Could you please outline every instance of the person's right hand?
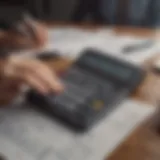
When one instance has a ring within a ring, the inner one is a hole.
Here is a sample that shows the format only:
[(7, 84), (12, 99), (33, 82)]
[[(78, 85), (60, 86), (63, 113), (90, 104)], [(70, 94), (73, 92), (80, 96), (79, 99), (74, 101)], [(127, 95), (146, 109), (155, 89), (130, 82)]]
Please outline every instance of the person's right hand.
[(22, 58), (14, 56), (13, 56), (9, 58), (8, 59), (4, 68), (4, 75), (10, 78), (16, 78), (17, 80), (21, 80), (21, 81), (35, 89), (43, 94), (48, 94), (46, 93), (53, 92), (58, 93), (62, 91), (63, 90), (63, 86), (60, 81), (54, 73), (44, 64), (40, 61), (39, 60)]
[[(0, 30), (0, 47), (2, 51), (2, 49), (5, 51), (16, 51), (20, 49), (20, 50), (35, 49), (44, 48), (47, 43), (48, 39), (48, 35), (47, 28), (46, 26), (30, 18), (26, 18), (19, 24), (16, 25), (17, 29), (13, 28), (5, 30)], [(21, 31), (18, 31), (18, 27), (19, 29)], [(19, 32), (23, 31), (22, 32), (22, 33)]]

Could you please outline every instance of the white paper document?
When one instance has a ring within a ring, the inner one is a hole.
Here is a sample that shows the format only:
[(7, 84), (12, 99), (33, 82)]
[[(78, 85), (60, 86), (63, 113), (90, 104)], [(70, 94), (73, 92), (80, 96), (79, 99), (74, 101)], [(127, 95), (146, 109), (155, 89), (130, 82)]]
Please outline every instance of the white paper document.
[(102, 32), (108, 35), (109, 34), (111, 33), (111, 30), (107, 30), (101, 31), (101, 33), (98, 31), (91, 31), (78, 29), (72, 28), (57, 28), (59, 29), (54, 29), (49, 31), (49, 42), (46, 48), (50, 50), (55, 50), (60, 51), (60, 53), (64, 56), (66, 56), (72, 58), (77, 58), (75, 57), (79, 56), (79, 52), (90, 45), (91, 44), (91, 40), (95, 41), (94, 40), (97, 34), (102, 35)]
[(126, 60), (137, 64), (141, 64), (143, 61), (152, 56), (160, 51), (160, 41), (156, 35), (154, 41), (156, 42), (150, 47), (146, 49), (145, 48), (141, 50), (127, 54), (123, 54), (122, 52), (123, 48), (129, 45), (135, 45), (141, 43), (149, 39), (145, 38), (141, 38), (131, 35), (133, 36), (127, 35), (118, 35), (118, 36), (110, 29), (104, 29), (95, 31), (91, 31), (79, 29), (71, 28), (54, 28), (56, 29), (51, 29), (49, 32), (49, 42), (46, 48), (50, 50), (54, 50), (58, 51), (64, 56), (72, 58), (76, 58), (80, 55), (81, 51), (85, 49), (86, 48), (94, 48), (105, 52), (105, 53), (113, 55)]
[(102, 160), (122, 142), (140, 123), (153, 113), (154, 107), (146, 105), (142, 103), (132, 100), (128, 100), (123, 103), (116, 108), (109, 116), (105, 117), (100, 121), (89, 131), (83, 134), (79, 134), (74, 132), (68, 128), (62, 125), (58, 122), (42, 113), (31, 109), (31, 106), (23, 108), (6, 108), (0, 112), (0, 153), (6, 156), (7, 160), (18, 160), (16, 159), (25, 160)]
[[(9, 160), (102, 160), (112, 152), (131, 132), (155, 111), (155, 107), (133, 100), (129, 99), (120, 104), (108, 115), (101, 120), (89, 131), (83, 134), (79, 134), (64, 126), (59, 122), (36, 110), (32, 110), (32, 106), (26, 104), (22, 104), (21, 107), (8, 107), (0, 110), (0, 152)], [(102, 51), (106, 54), (110, 54), (123, 59), (134, 63), (138, 65), (142, 63), (147, 58), (160, 51), (158, 40), (156, 42), (151, 48), (145, 49), (139, 52), (126, 55), (122, 53), (122, 49), (127, 45), (141, 42), (147, 39), (134, 37), (129, 35), (123, 36), (118, 36), (110, 29), (105, 29), (94, 31), (90, 31), (71, 28), (65, 28), (56, 28), (49, 31), (49, 42), (45, 49), (46, 50), (52, 50), (59, 51), (60, 55), (76, 59), (85, 48), (94, 48)]]

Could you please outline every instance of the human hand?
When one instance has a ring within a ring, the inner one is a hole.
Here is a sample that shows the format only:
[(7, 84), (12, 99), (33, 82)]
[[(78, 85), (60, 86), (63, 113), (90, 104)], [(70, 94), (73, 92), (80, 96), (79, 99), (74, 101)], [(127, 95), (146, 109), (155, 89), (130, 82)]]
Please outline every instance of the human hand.
[(4, 75), (10, 78), (15, 78), (22, 81), (23, 82), (43, 94), (46, 94), (50, 92), (54, 92), (58, 93), (62, 91), (63, 89), (63, 85), (58, 78), (55, 73), (50, 70), (47, 66), (40, 61), (39, 60), (29, 59), (25, 59), (15, 56), (9, 57), (4, 68)]
[(23, 49), (30, 49), (34, 48), (35, 49), (44, 47), (47, 42), (48, 38), (47, 29), (44, 25), (30, 18), (26, 18), (25, 20), (16, 25), (14, 29), (14, 27), (8, 30), (0, 32), (0, 47), (3, 51), (3, 49), (14, 51), (12, 50)]
[(34, 42), (35, 47), (43, 47), (46, 43), (48, 39), (47, 28), (48, 27), (46, 27), (42, 24), (37, 21), (31, 17), (27, 15), (23, 18), (25, 19), (18, 25), (20, 26), (17, 26), (17, 30), (18, 29), (24, 33), (25, 33), (26, 37), (27, 39), (27, 37)]

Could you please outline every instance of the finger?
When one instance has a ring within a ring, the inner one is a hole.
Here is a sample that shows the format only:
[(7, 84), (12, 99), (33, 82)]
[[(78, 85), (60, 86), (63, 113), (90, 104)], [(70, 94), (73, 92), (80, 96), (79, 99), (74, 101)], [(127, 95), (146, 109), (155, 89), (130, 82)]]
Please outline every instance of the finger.
[(29, 19), (25, 19), (24, 23), (25, 23), (27, 29), (32, 39), (35, 39), (33, 40), (39, 41), (41, 37), (39, 31), (39, 29), (38, 24), (33, 21), (34, 20), (27, 18)]
[(26, 18), (28, 19), (24, 19), (24, 22), (25, 26), (27, 29), (30, 36), (30, 38), (33, 38), (31, 39), (37, 40), (37, 35), (38, 37), (37, 32), (37, 28), (34, 22), (35, 21), (31, 21), (33, 20)]
[(62, 83), (53, 72), (52, 74), (52, 80), (53, 78), (52, 88), (50, 88), (54, 91), (55, 90), (58, 92), (62, 92), (64, 89), (64, 85)]
[(17, 74), (21, 74), (22, 80), (23, 78), (23, 76), (27, 74), (32, 75), (37, 79), (46, 85), (46, 87), (50, 89), (51, 93), (53, 91), (57, 92), (61, 92), (63, 89), (63, 87), (58, 78), (47, 66), (36, 60), (26, 60), (24, 61), (18, 58), (16, 60), (14, 57), (14, 61), (13, 64), (17, 66)]
[(52, 93), (52, 91), (57, 92), (61, 92), (63, 88), (62, 84), (61, 84), (59, 79), (58, 79), (56, 75), (53, 74), (53, 73), (46, 69), (43, 68), (39, 70), (34, 70), (34, 72), (35, 76), (46, 84), (50, 90)]
[(41, 66), (43, 67), (39, 69), (41, 70), (36, 70), (39, 75), (41, 74), (42, 77), (47, 78), (45, 79), (52, 91), (56, 91), (59, 92), (63, 90), (63, 86), (61, 82), (54, 72), (51, 71), (48, 67), (44, 65), (45, 66)]
[(35, 64), (31, 65), (27, 68), (26, 69), (33, 74), (35, 75), (33, 76), (37, 76), (37, 78), (44, 82), (50, 89), (52, 91), (61, 92), (63, 89), (64, 88), (62, 84), (56, 75), (45, 65), (37, 63), (38, 64), (34, 63)]
[(24, 37), (30, 38), (29, 35), (29, 33), (27, 27), (24, 23), (23, 24), (22, 22), (18, 24), (13, 27), (13, 31), (19, 35), (23, 37), (26, 36)]
[(30, 86), (38, 91), (43, 94), (47, 94), (49, 91), (48, 87), (42, 82), (33, 75), (27, 75), (25, 78), (25, 80), (29, 86)]
[(35, 21), (30, 18), (28, 19), (26, 19), (25, 22), (27, 29), (28, 27), (28, 32), (29, 32), (33, 40), (35, 41), (36, 45), (40, 46), (44, 46), (46, 43), (48, 38), (47, 29), (41, 24)]

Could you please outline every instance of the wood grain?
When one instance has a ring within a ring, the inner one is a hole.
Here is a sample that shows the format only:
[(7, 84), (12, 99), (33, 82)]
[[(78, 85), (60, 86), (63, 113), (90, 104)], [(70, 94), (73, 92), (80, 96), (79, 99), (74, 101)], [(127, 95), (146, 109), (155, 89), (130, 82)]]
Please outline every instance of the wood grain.
[[(160, 160), (160, 151), (159, 153), (160, 145), (160, 130), (159, 117), (160, 113), (158, 111), (158, 114), (154, 116), (146, 122), (145, 122), (132, 133), (115, 151), (111, 154), (107, 160)], [(147, 103), (151, 103), (156, 104), (160, 99), (160, 95), (156, 92), (160, 90), (159, 75), (154, 74), (151, 70), (151, 67), (155, 59), (160, 58), (158, 55), (146, 61), (142, 67), (147, 71), (146, 77), (143, 82), (136, 90), (131, 97), (139, 100), (144, 101)], [(0, 104), (7, 104), (11, 102), (19, 93), (19, 87), (18, 87), (20, 83), (15, 80), (0, 80)], [(156, 30), (141, 29), (125, 27), (117, 26), (113, 29), (117, 35), (126, 34), (143, 37), (154, 37), (157, 32)], [(71, 66), (72, 61), (65, 59), (61, 58), (56, 60), (52, 59), (45, 62), (44, 63), (55, 70), (58, 74), (62, 72)], [(99, 29), (98, 25), (91, 26), (91, 24), (83, 24), (79, 25), (78, 23), (77, 27), (90, 30), (94, 30)], [(50, 27), (57, 26), (61, 26), (66, 25), (66, 23), (61, 25), (53, 23), (48, 24)], [(76, 26), (74, 25), (68, 24), (67, 26)], [(105, 26), (102, 27), (105, 28)]]
[(133, 94), (132, 97), (139, 100), (144, 101), (151, 104), (156, 105), (159, 103), (160, 99), (160, 91), (159, 93), (160, 87), (160, 74), (156, 74), (153, 70), (153, 66), (154, 62), (158, 59), (160, 59), (160, 55), (158, 52), (157, 55), (145, 61), (143, 65), (142, 66), (146, 72), (147, 73), (146, 77), (143, 82), (136, 90)]
[[(146, 72), (146, 76), (142, 82), (133, 93), (131, 96), (134, 99), (138, 100), (155, 105), (156, 104), (159, 102), (160, 98), (160, 91), (159, 93), (160, 87), (160, 75), (155, 74), (151, 69), (154, 62), (156, 60), (160, 58), (160, 56), (158, 53), (157, 56), (155, 56), (150, 59), (146, 60), (142, 66)], [(63, 72), (71, 66), (73, 62), (68, 59), (67, 59), (59, 58), (61, 59), (54, 60), (50, 60), (44, 63), (49, 66), (49, 67), (54, 69), (54, 71), (58, 73)]]
[[(160, 108), (159, 110), (155, 112), (153, 116), (151, 116), (148, 120), (144, 122), (126, 139), (110, 156), (105, 159), (108, 160), (159, 160), (160, 158), (160, 151), (159, 153), (160, 147)], [(147, 72), (147, 76), (144, 81), (136, 91), (133, 95), (133, 97), (142, 101), (142, 100), (147, 103), (158, 104), (160, 100), (160, 75), (153, 73), (152, 68), (153, 64), (156, 60), (160, 58), (159, 54), (156, 55), (158, 56), (155, 56), (145, 62), (143, 66)]]
[[(159, 75), (154, 74), (150, 69), (154, 60), (158, 58), (157, 56), (156, 56), (145, 62), (143, 67), (144, 67), (147, 72), (146, 78), (144, 80), (141, 84), (135, 91), (132, 95), (132, 98), (138, 99), (139, 100), (144, 101), (148, 103), (156, 104), (159, 100), (160, 98), (160, 94), (158, 94), (160, 89), (160, 82)], [(11, 99), (15, 97), (19, 92), (17, 94), (12, 88), (12, 91), (10, 91), (10, 86), (16, 86), (16, 83), (20, 84), (19, 83), (21, 82), (15, 82), (15, 80), (1, 80), (0, 83), (0, 87), (2, 88), (6, 91), (0, 92), (0, 104), (4, 96), (4, 98), (7, 104), (7, 97), (11, 97), (8, 99)], [(73, 62), (67, 59), (60, 58), (55, 60), (53, 59), (51, 59), (45, 62), (44, 63), (54, 70), (56, 72), (59, 74), (59, 73), (64, 71), (71, 66), (72, 63)], [(10, 96), (6, 96), (7, 93), (7, 91)], [(13, 92), (14, 92), (13, 97), (11, 96)], [(17, 87), (17, 92), (19, 89), (17, 85)], [(7, 87), (5, 90), (5, 86)], [(5, 92), (6, 94), (4, 94)]]
[(160, 111), (157, 111), (156, 113), (140, 126), (118, 147), (106, 160), (159, 160), (160, 158), (160, 151), (159, 153), (160, 147), (160, 119), (159, 114), (160, 116)]
[[(157, 112), (151, 117), (133, 132), (115, 151), (115, 152), (106, 159), (109, 160), (159, 160), (160, 158), (160, 151), (159, 153), (160, 147), (160, 120), (159, 116), (160, 114), (160, 110)], [(145, 102), (154, 104), (159, 102), (160, 98), (160, 94), (156, 94), (159, 93), (160, 87), (160, 81), (159, 83), (160, 78), (159, 75), (154, 74), (151, 69), (154, 62), (156, 60), (160, 58), (159, 54), (157, 54), (157, 56), (151, 58), (144, 62), (145, 63), (141, 66), (147, 71), (147, 75), (146, 77), (142, 83), (137, 89), (131, 97)], [(51, 60), (45, 63), (49, 66), (56, 69), (54, 70), (58, 73), (62, 72), (67, 69), (71, 66), (73, 62), (69, 60), (65, 59), (60, 59), (55, 61)], [(148, 90), (150, 94), (145, 94), (148, 93)], [(152, 86), (155, 85), (155, 87)]]

